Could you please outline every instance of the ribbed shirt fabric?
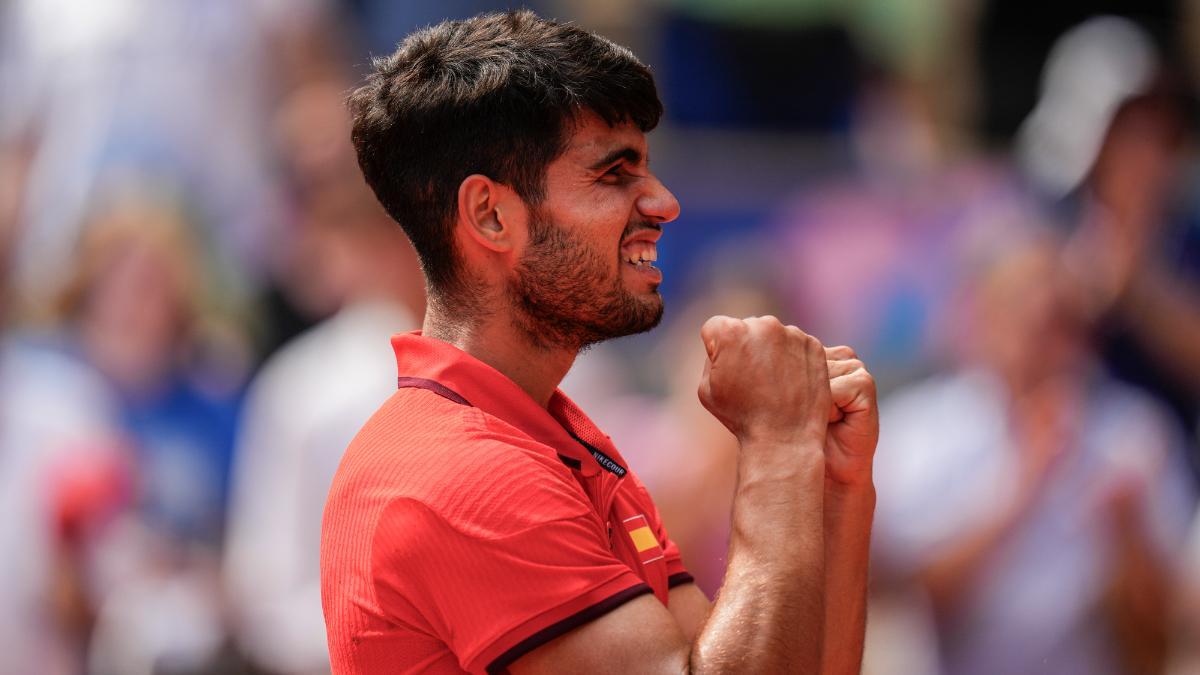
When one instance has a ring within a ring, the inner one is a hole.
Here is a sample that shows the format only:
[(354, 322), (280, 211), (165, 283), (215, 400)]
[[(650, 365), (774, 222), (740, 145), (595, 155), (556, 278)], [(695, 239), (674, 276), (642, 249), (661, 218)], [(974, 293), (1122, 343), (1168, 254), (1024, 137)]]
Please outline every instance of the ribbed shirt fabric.
[(367, 423), (349, 446), (333, 481), (323, 519), (321, 553), (322, 596), (333, 672), (337, 674), (503, 672), (508, 664), (534, 648), (647, 592), (666, 604), (670, 586), (691, 581), (647, 491), (606, 436), (559, 390), (544, 409), (506, 376), (455, 347), (416, 333), (393, 336), (400, 386)]

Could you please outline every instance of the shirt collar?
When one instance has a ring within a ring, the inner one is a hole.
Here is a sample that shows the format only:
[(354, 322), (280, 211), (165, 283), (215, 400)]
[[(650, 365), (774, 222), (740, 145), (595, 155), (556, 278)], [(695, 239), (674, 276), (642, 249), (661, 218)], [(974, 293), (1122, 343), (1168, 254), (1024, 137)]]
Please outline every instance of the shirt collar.
[(431, 380), (455, 395), (464, 402), (504, 421), (567, 458), (585, 475), (591, 476), (600, 472), (602, 461), (606, 466), (605, 470), (618, 476), (625, 475), (627, 465), (611, 442), (561, 390), (555, 389), (547, 408), (542, 407), (514, 382), (491, 366), (446, 342), (422, 336), (420, 330), (393, 336), (392, 345), (396, 355), (398, 377)]

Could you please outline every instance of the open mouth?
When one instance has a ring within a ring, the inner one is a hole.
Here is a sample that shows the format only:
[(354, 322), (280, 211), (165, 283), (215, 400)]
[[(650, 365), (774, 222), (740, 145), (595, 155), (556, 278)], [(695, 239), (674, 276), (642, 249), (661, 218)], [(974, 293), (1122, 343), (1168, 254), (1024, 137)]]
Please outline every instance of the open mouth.
[(646, 241), (633, 241), (622, 245), (621, 250), (622, 259), (627, 263), (635, 267), (648, 269), (654, 267), (652, 263), (657, 260), (657, 252), (655, 243), (651, 241)]

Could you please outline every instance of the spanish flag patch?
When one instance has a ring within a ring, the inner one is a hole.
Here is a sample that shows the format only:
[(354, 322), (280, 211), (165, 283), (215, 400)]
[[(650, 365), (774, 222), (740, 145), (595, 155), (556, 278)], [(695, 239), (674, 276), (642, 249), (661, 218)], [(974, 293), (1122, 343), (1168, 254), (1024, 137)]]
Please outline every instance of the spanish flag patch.
[(664, 555), (656, 536), (650, 527), (644, 515), (639, 514), (624, 520), (623, 522), (642, 563), (646, 564), (662, 559)]

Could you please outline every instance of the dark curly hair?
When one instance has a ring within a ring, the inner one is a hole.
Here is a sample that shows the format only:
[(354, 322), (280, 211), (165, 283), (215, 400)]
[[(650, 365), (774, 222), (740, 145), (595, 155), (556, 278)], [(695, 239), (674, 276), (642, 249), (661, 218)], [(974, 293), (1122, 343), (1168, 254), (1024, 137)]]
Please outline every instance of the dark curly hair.
[(463, 289), (452, 234), (458, 186), (470, 174), (483, 174), (513, 189), (533, 207), (544, 198), (546, 167), (563, 152), (580, 113), (590, 110), (610, 124), (632, 123), (645, 132), (655, 128), (663, 111), (650, 70), (627, 49), (602, 37), (568, 24), (545, 20), (526, 10), (482, 15), (460, 21), (448, 21), (410, 34), (390, 57), (375, 59), (373, 73), (348, 99), (353, 119), (352, 138), (364, 177), (388, 213), (404, 228), (419, 255), (432, 299), (449, 299)]

